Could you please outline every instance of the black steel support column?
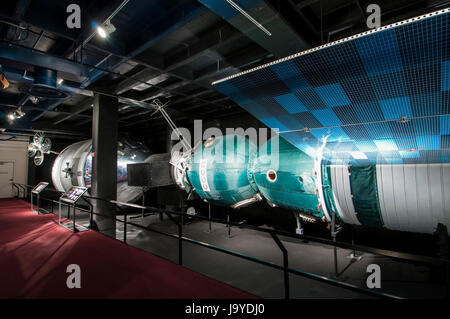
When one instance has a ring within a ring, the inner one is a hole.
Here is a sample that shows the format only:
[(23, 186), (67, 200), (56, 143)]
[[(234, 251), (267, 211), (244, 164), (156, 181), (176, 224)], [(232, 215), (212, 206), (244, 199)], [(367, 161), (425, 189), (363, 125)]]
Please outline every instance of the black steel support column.
[[(117, 98), (101, 95), (96, 95), (94, 100), (92, 133), (93, 139), (92, 143), (93, 147), (92, 176), (92, 180), (91, 193), (93, 197), (98, 197), (104, 199), (116, 200), (117, 192), (117, 150), (118, 128), (118, 103)], [(99, 231), (111, 237), (115, 238), (116, 230), (116, 221), (111, 218), (95, 215), (94, 219)], [(104, 215), (115, 217), (115, 206), (105, 201), (96, 200), (94, 204), (94, 212)]]

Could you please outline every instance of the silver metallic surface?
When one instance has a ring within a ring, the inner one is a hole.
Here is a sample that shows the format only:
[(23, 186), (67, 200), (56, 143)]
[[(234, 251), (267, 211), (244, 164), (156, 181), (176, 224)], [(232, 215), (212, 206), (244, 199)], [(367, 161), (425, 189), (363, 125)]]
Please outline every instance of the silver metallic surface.
[[(56, 159), (53, 165), (52, 172), (52, 179), (54, 187), (60, 191), (66, 191), (73, 186), (81, 186), (90, 188), (91, 184), (92, 168), (92, 140), (87, 140), (72, 144), (62, 151)], [(142, 194), (142, 189), (139, 187), (128, 186), (127, 179), (127, 163), (137, 163), (145, 161), (149, 154), (143, 147), (131, 147), (122, 140), (118, 142), (117, 167), (117, 200), (123, 202), (132, 202), (139, 198)]]

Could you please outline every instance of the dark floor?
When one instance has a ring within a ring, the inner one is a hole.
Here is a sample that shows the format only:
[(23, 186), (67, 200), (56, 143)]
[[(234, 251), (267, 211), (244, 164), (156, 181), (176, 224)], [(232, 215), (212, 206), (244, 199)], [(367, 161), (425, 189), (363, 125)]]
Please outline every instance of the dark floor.
[[(442, 298), (446, 295), (445, 274), (441, 270), (422, 265), (416, 265), (396, 259), (359, 252), (362, 258), (354, 263), (348, 256), (352, 251), (339, 248), (337, 249), (338, 263), (338, 277), (334, 273), (334, 248), (327, 245), (280, 237), (289, 252), (289, 266), (304, 271), (332, 278), (366, 288), (367, 268), (368, 264), (378, 264), (381, 268), (381, 287), (380, 291), (406, 298)], [(184, 242), (183, 247), (183, 265), (211, 277), (264, 298), (284, 298), (283, 274), (281, 271), (232, 256)], [(230, 238), (226, 225), (212, 223), (212, 233), (209, 232), (209, 223), (205, 221), (189, 221), (183, 228), (183, 236), (282, 265), (282, 254), (269, 234), (232, 226)], [(178, 263), (178, 240), (132, 226), (128, 226), (126, 243)], [(332, 286), (290, 273), (290, 286), (291, 298), (368, 298), (367, 295)], [(135, 223), (173, 234), (177, 234), (177, 228), (166, 216), (162, 222), (157, 214), (143, 218), (139, 217), (130, 220)], [(88, 215), (77, 212), (77, 222), (88, 224)], [(117, 223), (117, 239), (123, 239), (123, 224)]]
[[(435, 274), (424, 266), (418, 266), (366, 253), (362, 254), (362, 259), (353, 263), (348, 256), (351, 251), (343, 249), (337, 249), (339, 280), (366, 288), (367, 268), (368, 264), (378, 264), (381, 268), (381, 291), (407, 298), (437, 298), (445, 296), (445, 285), (434, 279)], [(284, 298), (283, 273), (277, 270), (217, 252), (188, 243), (183, 243), (184, 265), (189, 268), (198, 271), (264, 298)], [(208, 222), (195, 221), (186, 225), (183, 229), (184, 236), (282, 265), (282, 254), (271, 237), (267, 234), (242, 228), (233, 227), (229, 239), (227, 228), (223, 225), (214, 223), (210, 234)], [(325, 276), (336, 278), (334, 271), (334, 249), (330, 246), (287, 238), (281, 238), (289, 253), (289, 267)], [(366, 298), (367, 296), (291, 274), (291, 298)], [(129, 227), (127, 234), (127, 242), (132, 245), (176, 261), (178, 257), (178, 246), (177, 240), (151, 232)], [(168, 220), (160, 221), (157, 216), (134, 220), (138, 223), (171, 233), (176, 234), (178, 229)], [(124, 235), (120, 225), (117, 232), (118, 238)]]

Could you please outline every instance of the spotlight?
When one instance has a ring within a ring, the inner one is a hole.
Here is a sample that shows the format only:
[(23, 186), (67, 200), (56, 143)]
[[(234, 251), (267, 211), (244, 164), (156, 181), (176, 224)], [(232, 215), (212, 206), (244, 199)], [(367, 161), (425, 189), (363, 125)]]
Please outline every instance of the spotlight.
[(104, 28), (99, 26), (97, 29), (98, 34), (103, 38), (106, 38), (107, 34), (106, 36), (106, 31), (103, 29)]
[(99, 35), (103, 38), (105, 38), (115, 31), (116, 29), (113, 24), (109, 21), (106, 21), (103, 26), (97, 26), (97, 31)]
[(23, 117), (26, 113), (21, 110), (21, 108), (18, 108), (17, 110), (12, 113), (9, 114), (8, 117), (11, 121), (12, 120), (18, 119)]
[(57, 84), (60, 85), (62, 84), (64, 80), (60, 78), (59, 80), (58, 78)]

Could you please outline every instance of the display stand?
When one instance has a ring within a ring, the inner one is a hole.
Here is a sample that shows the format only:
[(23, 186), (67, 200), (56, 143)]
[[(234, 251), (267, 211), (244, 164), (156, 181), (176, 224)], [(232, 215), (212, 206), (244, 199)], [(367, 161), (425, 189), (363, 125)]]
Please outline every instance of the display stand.
[[(47, 182), (41, 182), (38, 184), (32, 189), (30, 197), (31, 197), (31, 209), (39, 214), (43, 214), (44, 212), (40, 210), (39, 205), (39, 194), (50, 184)], [(33, 200), (33, 194), (37, 196), (36, 197), (37, 210), (34, 209)]]
[[(76, 224), (75, 220), (76, 218), (76, 210), (75, 206), (77, 202), (88, 189), (85, 187), (78, 187), (76, 186), (71, 188), (66, 192), (59, 198), (59, 224), (64, 227), (74, 232), (85, 231), (89, 229), (81, 225)], [(73, 221), (68, 220), (62, 221), (61, 218), (61, 213), (62, 201), (68, 205), (68, 209), (73, 206)]]

